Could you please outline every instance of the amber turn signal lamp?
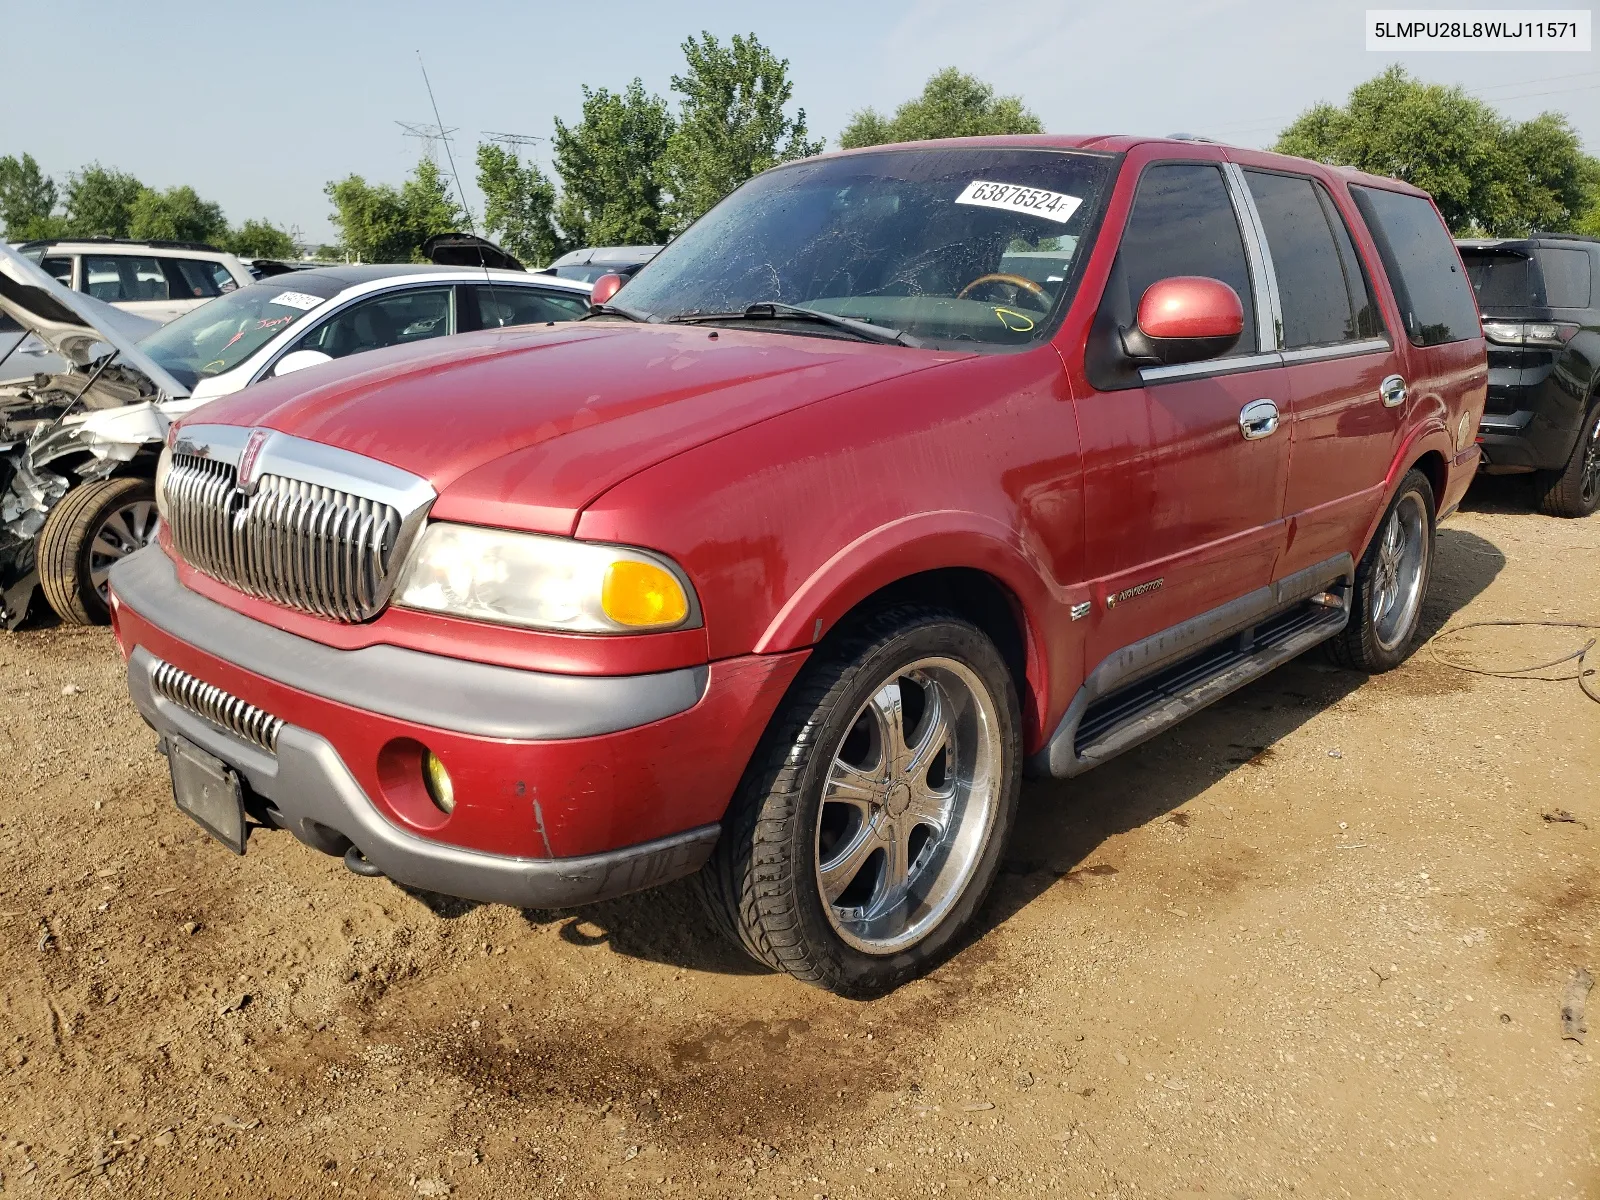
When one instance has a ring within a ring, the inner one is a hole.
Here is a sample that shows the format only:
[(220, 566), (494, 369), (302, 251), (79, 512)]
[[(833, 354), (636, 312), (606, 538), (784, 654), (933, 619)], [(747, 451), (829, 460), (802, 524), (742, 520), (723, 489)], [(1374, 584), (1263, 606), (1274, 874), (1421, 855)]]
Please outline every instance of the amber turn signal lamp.
[(613, 562), (607, 569), (603, 580), (601, 598), (602, 609), (608, 618), (621, 625), (641, 628), (673, 626), (683, 621), (689, 613), (688, 599), (683, 587), (672, 573), (657, 564), (633, 560)]

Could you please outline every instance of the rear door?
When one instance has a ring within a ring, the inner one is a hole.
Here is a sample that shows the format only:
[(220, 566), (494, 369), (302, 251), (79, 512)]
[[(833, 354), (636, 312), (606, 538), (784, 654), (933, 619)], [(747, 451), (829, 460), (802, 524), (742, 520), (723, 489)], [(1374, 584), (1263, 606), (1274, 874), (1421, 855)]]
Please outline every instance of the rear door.
[[(1482, 414), (1488, 378), (1485, 350), (1476, 302), (1456, 248), (1434, 204), (1425, 196), (1354, 184), (1348, 189), (1371, 236), (1398, 310), (1406, 377), (1409, 426), (1436, 419), (1449, 433), (1461, 462), (1475, 461), (1474, 432)], [(1434, 498), (1442, 511), (1452, 510), (1470, 480), (1470, 473), (1457, 471), (1451, 481), (1456, 494)]]
[(1345, 218), (1326, 186), (1309, 176), (1247, 166), (1242, 171), (1261, 226), (1273, 285), (1272, 301), (1287, 385), (1290, 462), (1285, 510), (1288, 521), (1285, 550), (1275, 574), (1281, 578), (1349, 551), (1364, 535), (1383, 500), (1383, 483), (1406, 427), (1407, 406), (1402, 357), (1387, 334), (1373, 291)]
[(1141, 175), (1091, 338), (1132, 326), (1141, 295), (1161, 278), (1189, 275), (1218, 279), (1235, 289), (1245, 310), (1245, 333), (1225, 357), (1176, 366), (1146, 367), (1125, 384), (1088, 379), (1100, 389), (1076, 402), (1085, 460), (1086, 550), (1097, 612), (1087, 635), (1090, 668), (1116, 650), (1156, 633), (1190, 623), (1195, 617), (1268, 585), (1283, 542), (1282, 508), (1289, 461), (1289, 439), (1283, 430), (1247, 439), (1241, 423), (1242, 410), (1260, 399), (1287, 407), (1286, 386), (1262, 309), (1263, 284), (1253, 231), (1241, 221), (1235, 193), (1221, 163), (1201, 160), (1150, 163)]

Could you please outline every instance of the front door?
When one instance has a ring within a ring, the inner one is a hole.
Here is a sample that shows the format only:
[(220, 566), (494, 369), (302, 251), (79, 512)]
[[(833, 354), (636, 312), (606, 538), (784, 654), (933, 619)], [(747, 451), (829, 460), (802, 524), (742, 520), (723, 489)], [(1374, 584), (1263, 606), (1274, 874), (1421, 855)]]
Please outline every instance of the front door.
[(1272, 336), (1259, 318), (1258, 288), (1223, 169), (1211, 161), (1153, 163), (1143, 171), (1096, 325), (1131, 325), (1143, 290), (1161, 278), (1189, 275), (1218, 279), (1235, 289), (1245, 310), (1245, 333), (1228, 356), (1180, 366), (1147, 368), (1125, 389), (1096, 391), (1076, 402), (1084, 454), (1088, 561), (1095, 607), (1085, 662), (1090, 670), (1115, 650), (1179, 625), (1270, 583), (1284, 540), (1283, 505), (1289, 458), (1287, 433), (1261, 415), (1288, 407), (1285, 374), (1274, 353), (1261, 353), (1262, 338)]

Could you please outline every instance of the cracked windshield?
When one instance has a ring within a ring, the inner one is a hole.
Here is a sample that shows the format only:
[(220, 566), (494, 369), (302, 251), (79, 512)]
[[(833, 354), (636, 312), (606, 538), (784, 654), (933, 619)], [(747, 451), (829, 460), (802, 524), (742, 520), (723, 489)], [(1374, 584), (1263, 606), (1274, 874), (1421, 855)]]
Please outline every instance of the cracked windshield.
[[(911, 150), (846, 156), (776, 169), (753, 180), (683, 234), (620, 294), (616, 308), (653, 320), (774, 325), (784, 332), (832, 336), (873, 336), (908, 344), (974, 348), (1028, 344), (1046, 334), (1072, 280), (1082, 232), (1108, 170), (1108, 159), (1088, 154), (987, 149)], [(873, 329), (826, 323), (812, 313), (864, 323)]]

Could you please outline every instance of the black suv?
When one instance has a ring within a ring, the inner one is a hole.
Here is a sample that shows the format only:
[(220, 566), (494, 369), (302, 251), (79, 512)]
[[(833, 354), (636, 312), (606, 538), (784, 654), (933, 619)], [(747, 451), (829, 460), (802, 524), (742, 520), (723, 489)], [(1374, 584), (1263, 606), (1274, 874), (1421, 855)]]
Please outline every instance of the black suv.
[(1537, 233), (1521, 239), (1461, 240), (1458, 244), (1481, 311), (1490, 371), (1487, 402), (1478, 437), (1483, 456), (1481, 469), (1488, 473), (1533, 473), (1542, 512), (1559, 517), (1585, 517), (1600, 508), (1600, 331), (1600, 239), (1564, 234)]

